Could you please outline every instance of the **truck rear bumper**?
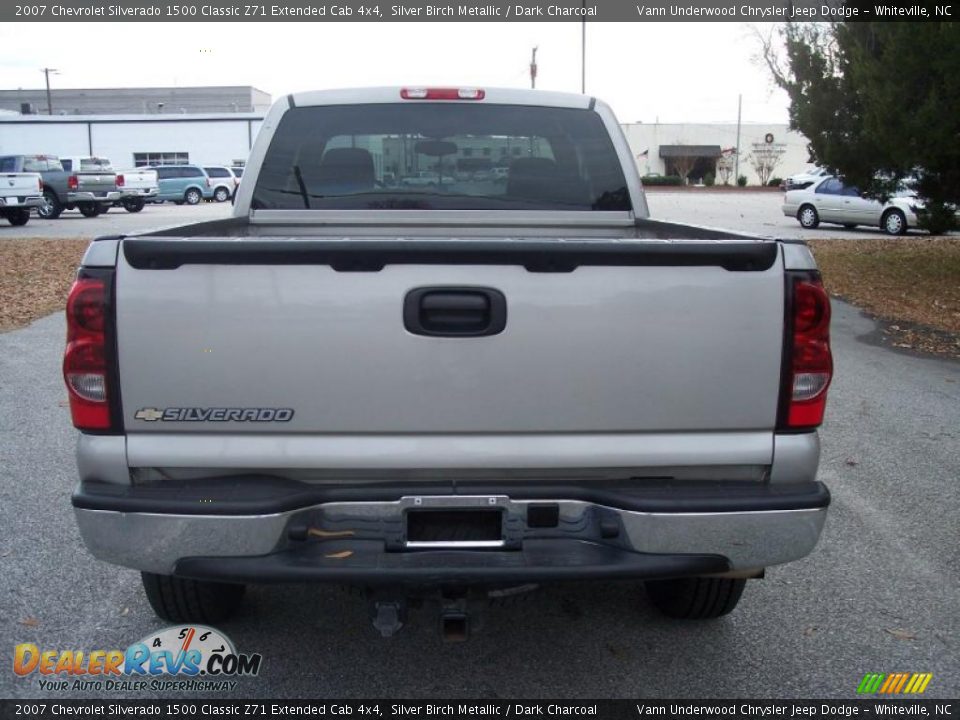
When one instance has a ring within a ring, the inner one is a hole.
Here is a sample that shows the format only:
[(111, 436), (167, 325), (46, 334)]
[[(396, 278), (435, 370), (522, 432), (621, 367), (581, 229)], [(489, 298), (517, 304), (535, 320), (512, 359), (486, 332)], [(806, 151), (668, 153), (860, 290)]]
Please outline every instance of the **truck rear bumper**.
[(140, 198), (146, 200), (152, 200), (156, 198), (158, 194), (158, 188), (155, 187), (151, 188), (130, 188), (123, 190), (121, 199)]
[(15, 208), (35, 208), (43, 205), (44, 201), (42, 196), (37, 195), (35, 196), (9, 196), (4, 198), (0, 198), (0, 208), (14, 209)]
[(71, 204), (82, 202), (95, 202), (99, 203), (114, 202), (121, 199), (123, 193), (119, 191), (106, 191), (100, 192), (79, 191), (67, 193), (67, 202)]
[[(430, 486), (388, 491), (376, 486), (332, 487), (281, 491), (284, 481), (266, 478), (231, 478), (183, 487), (122, 487), (84, 482), (72, 498), (83, 542), (98, 559), (144, 571), (237, 582), (337, 581), (367, 584), (473, 583), (600, 578), (649, 578), (732, 572), (747, 573), (805, 557), (816, 545), (825, 520), (830, 495), (821, 483), (774, 485), (754, 483), (646, 483), (628, 489), (518, 483), (442, 489)], [(450, 536), (426, 543), (409, 539), (407, 519), (412, 512), (499, 512), (502, 519), (500, 540), (458, 540)]]

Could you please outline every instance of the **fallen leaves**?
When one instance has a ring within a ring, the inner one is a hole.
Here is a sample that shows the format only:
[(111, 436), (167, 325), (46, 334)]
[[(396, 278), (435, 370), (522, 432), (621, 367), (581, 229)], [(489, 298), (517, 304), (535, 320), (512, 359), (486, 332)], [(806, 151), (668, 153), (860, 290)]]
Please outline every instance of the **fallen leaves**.
[(7, 239), (0, 241), (0, 267), (4, 268), (0, 276), (0, 296), (4, 300), (0, 305), (0, 332), (24, 326), (37, 319), (63, 308), (69, 289), (89, 240), (81, 239), (49, 239), (27, 238), (23, 239)]
[(22, 626), (33, 628), (39, 626), (39, 620), (34, 617), (27, 617), (19, 621)]
[(828, 290), (889, 323), (883, 331), (891, 346), (960, 358), (960, 237), (925, 237), (911, 236), (892, 239), (831, 239), (809, 241)]

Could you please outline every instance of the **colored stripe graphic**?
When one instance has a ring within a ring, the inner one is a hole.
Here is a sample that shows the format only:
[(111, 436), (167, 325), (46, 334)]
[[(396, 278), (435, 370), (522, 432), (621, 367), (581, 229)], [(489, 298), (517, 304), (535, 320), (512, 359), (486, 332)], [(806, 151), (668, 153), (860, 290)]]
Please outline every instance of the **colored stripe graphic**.
[(922, 694), (932, 679), (932, 673), (866, 673), (862, 679), (856, 690), (857, 694)]
[(862, 694), (873, 694), (878, 691), (885, 676), (884, 674), (874, 673), (867, 673), (864, 677), (857, 689), (857, 693)]

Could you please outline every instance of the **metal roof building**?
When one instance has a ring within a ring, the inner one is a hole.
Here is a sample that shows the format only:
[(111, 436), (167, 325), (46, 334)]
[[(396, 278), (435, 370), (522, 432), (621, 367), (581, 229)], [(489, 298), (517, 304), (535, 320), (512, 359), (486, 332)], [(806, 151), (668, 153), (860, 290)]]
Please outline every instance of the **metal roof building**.
[(183, 114), (210, 113), (265, 113), (271, 103), (271, 95), (251, 86), (210, 86), (204, 87), (104, 88), (82, 89), (52, 89), (49, 94), (52, 113), (48, 111), (47, 92), (43, 89), (14, 89), (0, 90), (0, 110), (8, 110), (24, 114), (61, 115)]

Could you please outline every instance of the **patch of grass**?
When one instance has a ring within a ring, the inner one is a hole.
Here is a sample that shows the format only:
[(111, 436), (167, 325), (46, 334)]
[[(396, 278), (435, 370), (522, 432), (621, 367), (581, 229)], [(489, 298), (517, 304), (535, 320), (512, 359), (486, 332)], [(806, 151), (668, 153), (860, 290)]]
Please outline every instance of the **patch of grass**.
[(0, 332), (24, 326), (39, 318), (64, 308), (66, 297), (89, 240), (73, 239), (20, 238), (0, 241), (0, 294)]
[(852, 240), (842, 239), (826, 239), (809, 241), (829, 292), (846, 300), (886, 322), (886, 332), (893, 345), (960, 357), (960, 237), (903, 237), (901, 238)]

